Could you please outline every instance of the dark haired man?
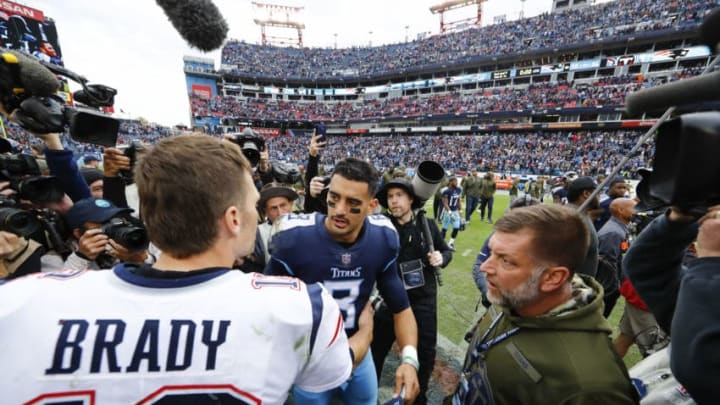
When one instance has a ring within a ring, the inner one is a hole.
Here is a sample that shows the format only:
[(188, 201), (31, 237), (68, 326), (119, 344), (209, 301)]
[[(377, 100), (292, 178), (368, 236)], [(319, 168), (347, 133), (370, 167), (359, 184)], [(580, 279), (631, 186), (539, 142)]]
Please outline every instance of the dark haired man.
[(245, 256), (253, 249), (258, 217), (256, 207), (258, 194), (251, 180), (251, 167), (237, 145), (202, 135), (167, 137), (140, 159), (135, 175), (144, 220), (151, 239), (163, 252), (153, 266), (119, 265), (110, 271), (72, 271), (25, 277), (0, 286), (0, 328), (4, 331), (0, 380), (4, 403), (42, 403), (52, 397), (56, 402), (109, 403), (283, 403), (292, 384), (311, 391), (321, 391), (338, 385), (349, 377), (352, 365), (346, 334), (338, 331), (343, 322), (337, 304), (319, 285), (306, 285), (302, 281), (229, 270), (236, 258)]
[[(422, 207), (422, 201), (414, 194), (414, 187), (408, 179), (396, 178), (383, 185), (377, 196), (379, 203), (389, 211), (389, 218), (399, 234), (400, 248), (398, 259), (400, 274), (409, 298), (411, 307), (418, 326), (418, 351), (420, 368), (418, 374), (420, 393), (414, 403), (420, 405), (427, 403), (427, 392), (429, 380), (434, 366), (437, 340), (437, 281), (434, 268), (447, 266), (452, 259), (452, 252), (443, 239), (434, 221), (416, 216), (414, 211)], [(381, 375), (385, 359), (395, 340), (395, 335), (392, 314), (385, 304), (375, 312), (373, 333), (372, 354), (378, 379)], [(431, 242), (435, 250), (428, 252), (430, 243), (425, 240), (421, 219), (427, 221), (432, 239)]]
[[(395, 396), (400, 393), (402, 384), (406, 386), (405, 402), (412, 402), (418, 392), (417, 370), (419, 366), (417, 354), (417, 327), (406, 293), (397, 271), (398, 235), (389, 219), (380, 215), (372, 215), (379, 203), (374, 197), (377, 191), (379, 174), (370, 164), (358, 159), (348, 158), (337, 163), (331, 177), (327, 198), (328, 214), (324, 215), (319, 213), (283, 217), (279, 223), (280, 231), (273, 236), (270, 248), (271, 259), (266, 269), (266, 274), (295, 276), (309, 283), (321, 282), (335, 298), (343, 313), (347, 335), (352, 337), (357, 331), (357, 319), (365, 307), (376, 283), (378, 290), (393, 314), (393, 322), (398, 342), (403, 349), (403, 362), (396, 371)], [(377, 401), (377, 379), (371, 356), (355, 353), (358, 364), (351, 379), (340, 388), (345, 403), (375, 405)], [(295, 404), (328, 404), (333, 392), (316, 394), (294, 389)]]
[(599, 200), (599, 208), (603, 211), (595, 218), (594, 223), (595, 229), (599, 231), (606, 222), (611, 219), (612, 213), (609, 207), (613, 200), (623, 197), (626, 195), (628, 187), (626, 182), (623, 178), (619, 177), (610, 181), (606, 195)]
[(489, 301), (493, 304), (477, 324), (467, 353), (461, 380), (453, 397), (446, 399), (447, 404), (566, 404), (571, 403), (636, 404), (638, 400), (624, 364), (615, 353), (609, 338), (612, 328), (602, 316), (602, 287), (590, 277), (577, 274), (575, 270), (584, 260), (589, 241), (587, 224), (577, 211), (566, 207), (543, 204), (511, 210), (497, 221), (490, 242), (491, 255), (480, 267), (487, 277)]

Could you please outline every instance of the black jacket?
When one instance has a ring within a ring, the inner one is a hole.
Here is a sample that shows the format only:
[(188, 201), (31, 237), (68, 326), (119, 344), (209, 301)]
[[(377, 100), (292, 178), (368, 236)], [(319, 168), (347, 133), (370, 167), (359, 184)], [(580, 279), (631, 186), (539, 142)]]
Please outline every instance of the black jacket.
[[(437, 281), (434, 269), (430, 266), (427, 258), (428, 248), (424, 240), (422, 227), (418, 224), (417, 217), (405, 224), (400, 225), (394, 217), (389, 216), (398, 233), (400, 242), (400, 249), (398, 259), (398, 264), (411, 260), (422, 259), (424, 266), (423, 272), (425, 281), (425, 286), (407, 290), (410, 301), (431, 297), (435, 297), (437, 292)], [(442, 237), (440, 232), (435, 222), (431, 219), (427, 220), (433, 240), (433, 247), (441, 253), (443, 257), (443, 261), (440, 267), (444, 268), (449, 264), (452, 259), (452, 252)]]

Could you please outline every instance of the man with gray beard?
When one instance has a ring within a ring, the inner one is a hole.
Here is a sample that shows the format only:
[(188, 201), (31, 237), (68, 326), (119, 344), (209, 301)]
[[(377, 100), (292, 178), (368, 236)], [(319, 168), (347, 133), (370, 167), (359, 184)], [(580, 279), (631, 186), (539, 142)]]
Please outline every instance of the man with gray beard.
[(584, 262), (589, 243), (589, 228), (581, 214), (574, 209), (562, 206), (541, 204), (512, 210), (496, 222), (489, 244), (491, 254), (480, 268), (486, 275), (489, 301), (493, 304), (475, 327), (466, 357), (461, 379), (454, 395), (446, 399), (445, 404), (577, 404), (581, 403), (604, 404), (637, 404), (638, 399), (624, 364), (615, 352), (609, 338), (612, 329), (603, 316), (602, 287), (590, 276), (579, 274), (574, 271)]

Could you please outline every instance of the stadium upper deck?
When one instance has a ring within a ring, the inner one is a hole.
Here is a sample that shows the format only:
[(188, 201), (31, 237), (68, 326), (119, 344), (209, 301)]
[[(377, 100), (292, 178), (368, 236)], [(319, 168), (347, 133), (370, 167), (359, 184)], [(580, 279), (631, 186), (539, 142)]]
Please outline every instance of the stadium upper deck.
[(400, 44), (340, 49), (322, 48), (283, 48), (254, 45), (236, 41), (227, 42), (222, 52), (223, 74), (243, 78), (304, 81), (331, 81), (364, 80), (400, 74), (416, 73), (476, 64), (499, 57), (539, 54), (557, 50), (561, 53), (593, 44), (626, 40), (630, 38), (652, 38), (666, 36), (672, 33), (692, 31), (698, 26), (707, 11), (718, 5), (716, 0), (618, 0), (589, 7), (550, 14), (448, 34)]

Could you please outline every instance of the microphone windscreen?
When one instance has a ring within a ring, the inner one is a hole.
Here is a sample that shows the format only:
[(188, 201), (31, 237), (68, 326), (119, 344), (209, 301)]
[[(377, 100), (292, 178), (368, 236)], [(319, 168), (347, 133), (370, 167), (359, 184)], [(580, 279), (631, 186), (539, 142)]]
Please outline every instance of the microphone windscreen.
[(156, 0), (157, 4), (161, 7), (172, 24), (190, 46), (197, 48), (203, 51), (210, 51), (219, 48), (223, 43), (227, 35), (228, 29), (227, 23), (220, 13), (217, 7), (209, 0)]
[(685, 79), (651, 88), (641, 90), (628, 95), (626, 98), (625, 107), (626, 111), (629, 116), (636, 116), (645, 112), (666, 109), (669, 107), (711, 101), (720, 100), (720, 71), (692, 78)]
[(700, 29), (703, 42), (705, 44), (711, 48), (711, 52), (714, 53), (716, 45), (720, 42), (720, 6), (707, 15), (704, 19)]
[(41, 64), (36, 59), (21, 52), (12, 50), (6, 51), (14, 55), (18, 59), (19, 78), (27, 93), (34, 96), (49, 96), (54, 94), (59, 90), (60, 86), (58, 79), (53, 73)]

